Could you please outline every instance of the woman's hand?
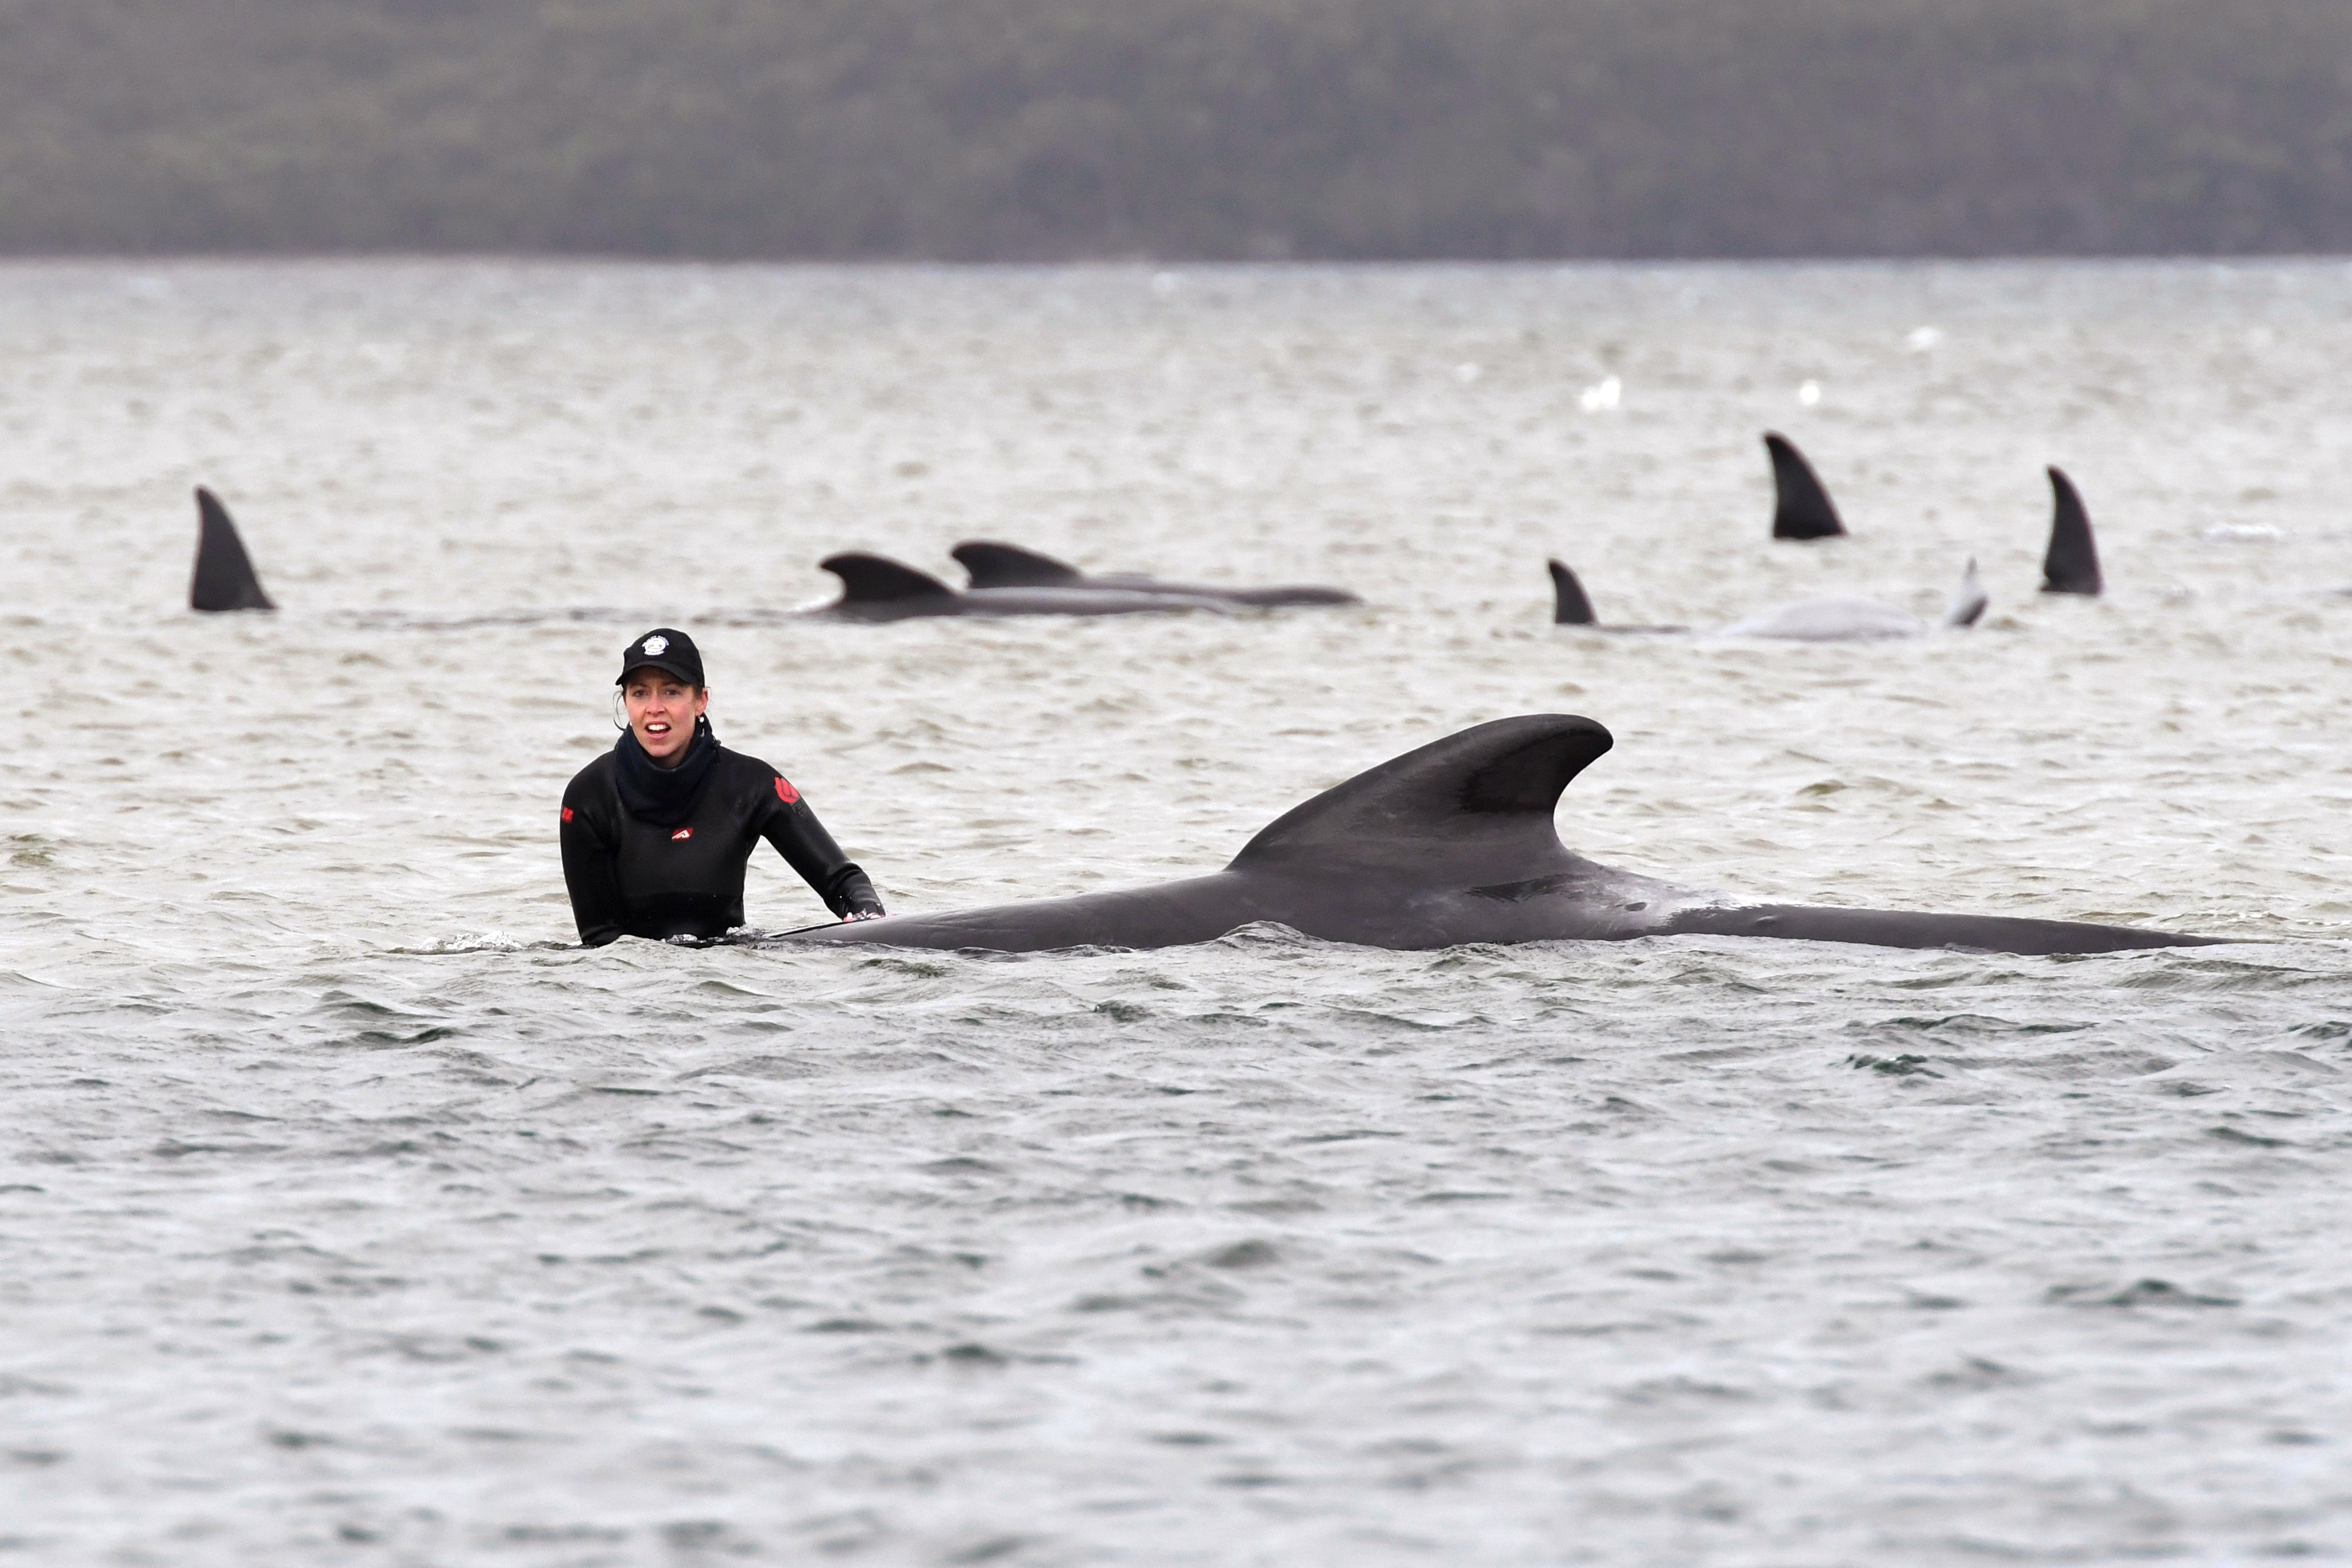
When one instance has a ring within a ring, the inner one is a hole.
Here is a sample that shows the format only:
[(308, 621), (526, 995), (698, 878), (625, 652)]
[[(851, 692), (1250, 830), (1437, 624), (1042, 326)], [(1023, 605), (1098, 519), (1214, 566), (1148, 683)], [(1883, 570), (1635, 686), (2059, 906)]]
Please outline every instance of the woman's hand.
[(887, 917), (886, 912), (879, 910), (869, 910), (866, 911), (853, 911), (840, 917), (843, 924), (882, 919)]

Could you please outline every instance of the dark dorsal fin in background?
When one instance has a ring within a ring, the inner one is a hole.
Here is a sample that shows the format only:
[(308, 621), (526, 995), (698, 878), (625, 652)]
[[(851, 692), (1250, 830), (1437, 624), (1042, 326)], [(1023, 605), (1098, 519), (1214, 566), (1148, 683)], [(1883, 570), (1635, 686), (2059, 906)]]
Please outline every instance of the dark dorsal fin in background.
[(1444, 738), (1364, 772), (1299, 805), (1262, 830), (1232, 862), (1230, 869), (1318, 867), (1354, 878), (1436, 874), (1454, 886), (1512, 883), (1569, 869), (1576, 862), (1561, 843), (1552, 821), (1558, 800), (1567, 784), (1613, 744), (1608, 731), (1594, 720), (1574, 716), (1536, 715), (1494, 721)]
[(1809, 539), (1846, 535), (1846, 531), (1822, 485), (1804, 457), (1791, 443), (1775, 432), (1763, 436), (1772, 463), (1776, 495), (1772, 537), (1784, 539)]
[(2091, 524), (2078, 492), (2064, 472), (2053, 465), (2047, 469), (2053, 494), (2053, 517), (2044, 563), (2042, 591), (2097, 596), (2103, 591), (2103, 580)]
[(207, 612), (276, 609), (275, 605), (263, 590), (228, 511), (213, 493), (200, 486), (195, 492), (201, 527), (190, 596), (191, 610)]
[(954, 598), (954, 591), (940, 580), (894, 560), (864, 552), (843, 552), (824, 559), (819, 567), (839, 578), (844, 586), (843, 603), (877, 602), (938, 597)]
[(976, 590), (1014, 587), (1053, 587), (1076, 584), (1083, 576), (1076, 569), (1051, 557), (1000, 542), (968, 539), (956, 545), (950, 553), (968, 571), (971, 588)]
[(1596, 619), (1591, 601), (1572, 570), (1557, 558), (1547, 562), (1555, 591), (1554, 624), (1571, 625), (1593, 625)]

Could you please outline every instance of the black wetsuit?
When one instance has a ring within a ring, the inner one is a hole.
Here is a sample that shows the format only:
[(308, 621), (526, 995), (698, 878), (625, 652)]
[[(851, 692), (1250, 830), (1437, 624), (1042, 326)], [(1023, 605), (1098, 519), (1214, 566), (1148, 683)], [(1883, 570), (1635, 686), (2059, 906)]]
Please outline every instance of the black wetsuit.
[(658, 769), (630, 733), (624, 732), (614, 748), (575, 774), (564, 792), (560, 836), (564, 873), (580, 936), (587, 946), (602, 946), (625, 936), (717, 937), (745, 923), (743, 899), (746, 865), (757, 840), (764, 836), (838, 916), (883, 911), (869, 880), (839, 849), (794, 787), (765, 762), (722, 747), (703, 721), (685, 759), (674, 769)]

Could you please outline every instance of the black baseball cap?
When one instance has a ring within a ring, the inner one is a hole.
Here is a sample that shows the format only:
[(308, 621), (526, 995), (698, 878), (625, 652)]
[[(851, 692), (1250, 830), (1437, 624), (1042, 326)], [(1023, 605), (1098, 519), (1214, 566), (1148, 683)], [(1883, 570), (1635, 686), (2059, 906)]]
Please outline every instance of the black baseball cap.
[(631, 671), (650, 666), (672, 674), (698, 688), (707, 685), (702, 662), (693, 641), (684, 632), (672, 628), (657, 628), (634, 640), (625, 651), (622, 671), (615, 680), (616, 686), (625, 684)]

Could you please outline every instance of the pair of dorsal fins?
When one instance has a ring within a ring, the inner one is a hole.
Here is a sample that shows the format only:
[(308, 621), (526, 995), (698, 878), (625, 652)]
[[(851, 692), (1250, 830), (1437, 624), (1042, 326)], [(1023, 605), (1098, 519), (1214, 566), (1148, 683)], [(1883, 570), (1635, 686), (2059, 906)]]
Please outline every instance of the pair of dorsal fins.
[[(2079, 492), (2066, 475), (2053, 465), (2047, 471), (2053, 493), (2053, 517), (2044, 563), (2042, 591), (2095, 596), (2104, 591), (2093, 530)], [(1772, 462), (1775, 485), (1774, 538), (1802, 540), (1845, 536), (1846, 529), (1817, 474), (1791, 442), (1776, 432), (1763, 437)]]
[[(956, 591), (936, 577), (886, 557), (860, 551), (837, 553), (820, 561), (820, 567), (843, 581), (845, 603), (878, 603), (954, 597)], [(968, 571), (971, 590), (1076, 586), (1083, 580), (1079, 570), (1053, 558), (1006, 544), (973, 540), (958, 544), (950, 553)]]

